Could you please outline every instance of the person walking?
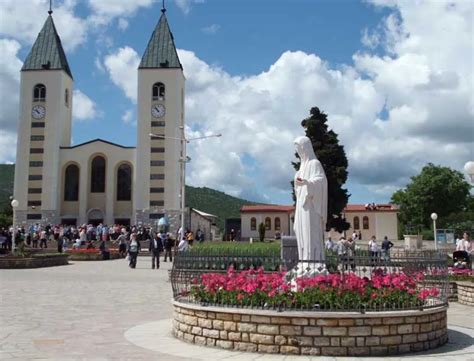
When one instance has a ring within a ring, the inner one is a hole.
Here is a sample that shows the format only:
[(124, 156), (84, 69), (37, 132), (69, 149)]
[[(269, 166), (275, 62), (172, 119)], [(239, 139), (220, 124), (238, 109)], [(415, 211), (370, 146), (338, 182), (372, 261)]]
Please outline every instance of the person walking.
[(378, 253), (378, 246), (375, 235), (373, 235), (370, 240), (368, 246), (371, 259), (372, 266), (375, 266)]
[(119, 255), (122, 259), (123, 258), (126, 256), (127, 250), (127, 241), (125, 231), (124, 229), (122, 233), (120, 233), (120, 234), (116, 240), (118, 242), (119, 246)]
[(129, 266), (131, 268), (136, 268), (137, 261), (137, 257), (140, 250), (140, 244), (135, 233), (134, 232), (131, 236), (129, 247), (128, 246)]
[(163, 250), (163, 243), (160, 234), (156, 233), (153, 238), (149, 243), (149, 250), (151, 254), (152, 264), (152, 269), (155, 269), (155, 262), (156, 264), (156, 269), (159, 269), (160, 265), (160, 254)]
[(163, 232), (160, 234), (160, 238), (161, 238), (164, 245), (165, 251), (164, 258), (164, 262), (167, 262), (167, 258), (169, 257), (171, 263), (173, 260), (173, 248), (175, 244), (175, 242), (167, 233)]
[(386, 262), (390, 261), (390, 252), (391, 248), (395, 245), (390, 241), (389, 241), (387, 236), (385, 236), (381, 246), (383, 260)]
[(40, 234), (40, 242), (39, 247), (42, 249), (44, 245), (45, 250), (47, 247), (47, 234), (46, 230), (42, 230)]

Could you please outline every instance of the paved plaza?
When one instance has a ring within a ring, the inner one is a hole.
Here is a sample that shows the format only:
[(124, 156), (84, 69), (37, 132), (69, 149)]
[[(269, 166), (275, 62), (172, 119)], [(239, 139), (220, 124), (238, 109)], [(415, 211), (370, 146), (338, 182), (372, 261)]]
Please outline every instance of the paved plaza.
[[(68, 266), (38, 269), (16, 270), (0, 270), (0, 360), (164, 360), (261, 360), (347, 360), (356, 358), (329, 357), (282, 356), (241, 353), (186, 344), (171, 337), (171, 288), (168, 278), (169, 263), (162, 263), (160, 270), (151, 270), (150, 257), (140, 257), (136, 270), (129, 269), (125, 260), (98, 262), (73, 262)], [(448, 312), (449, 334), (450, 339), (448, 344), (436, 350), (409, 356), (386, 357), (387, 360), (474, 360), (474, 309), (453, 302)]]

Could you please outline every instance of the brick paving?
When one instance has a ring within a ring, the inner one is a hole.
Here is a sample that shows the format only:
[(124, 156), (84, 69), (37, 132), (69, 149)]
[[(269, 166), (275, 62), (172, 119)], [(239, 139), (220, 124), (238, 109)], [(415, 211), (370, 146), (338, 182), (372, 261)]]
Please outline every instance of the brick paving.
[[(171, 361), (231, 359), (236, 360), (294, 360), (291, 356), (249, 354), (189, 345), (171, 337), (171, 287), (167, 279), (170, 263), (162, 263), (160, 270), (152, 270), (150, 258), (140, 256), (136, 270), (129, 269), (125, 260), (98, 262), (74, 262), (70, 265), (38, 269), (14, 270), (0, 270), (0, 360), (150, 360)], [(471, 341), (474, 335), (473, 308), (453, 303), (448, 312), (448, 323), (450, 327), (450, 342), (440, 349), (415, 356), (404, 356), (403, 360), (429, 358), (438, 360), (473, 360), (474, 348)], [(338, 357), (320, 357), (313, 360), (345, 360)], [(309, 360), (309, 357), (296, 357), (295, 360)], [(387, 359), (400, 360), (401, 356)]]

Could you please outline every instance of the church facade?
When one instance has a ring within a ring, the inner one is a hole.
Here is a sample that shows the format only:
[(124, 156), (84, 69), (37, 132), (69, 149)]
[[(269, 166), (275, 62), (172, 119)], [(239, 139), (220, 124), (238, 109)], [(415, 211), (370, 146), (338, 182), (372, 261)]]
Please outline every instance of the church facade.
[(182, 68), (164, 10), (152, 34), (138, 69), (137, 124), (137, 147), (128, 147), (98, 139), (75, 145), (71, 145), (73, 77), (51, 14), (48, 17), (21, 69), (20, 118), (18, 128), (17, 153), (15, 172), (14, 197), (20, 203), (16, 209), (14, 222), (19, 226), (34, 223), (71, 224), (152, 224), (164, 215), (168, 215), (173, 229), (177, 229), (180, 217), (181, 174), (184, 130), (184, 108), (185, 80)]

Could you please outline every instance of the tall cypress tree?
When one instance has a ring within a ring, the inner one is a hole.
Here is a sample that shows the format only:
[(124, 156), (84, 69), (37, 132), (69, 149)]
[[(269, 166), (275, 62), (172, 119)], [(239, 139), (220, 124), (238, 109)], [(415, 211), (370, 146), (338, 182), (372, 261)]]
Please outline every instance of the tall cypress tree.
[[(321, 111), (316, 106), (310, 109), (310, 117), (303, 120), (301, 124), (305, 128), (306, 136), (311, 140), (313, 148), (318, 159), (321, 163), (325, 171), (328, 183), (328, 221), (326, 225), (327, 230), (332, 228), (339, 232), (347, 230), (350, 226), (342, 215), (342, 211), (346, 206), (348, 201), (349, 195), (347, 191), (343, 186), (347, 179), (347, 171), (348, 163), (343, 146), (339, 144), (338, 136), (333, 130), (328, 130), (327, 121), (327, 115)], [(292, 163), (295, 169), (299, 171), (300, 161), (297, 154), (298, 161)], [(295, 195), (293, 190), (293, 199), (296, 201)]]

